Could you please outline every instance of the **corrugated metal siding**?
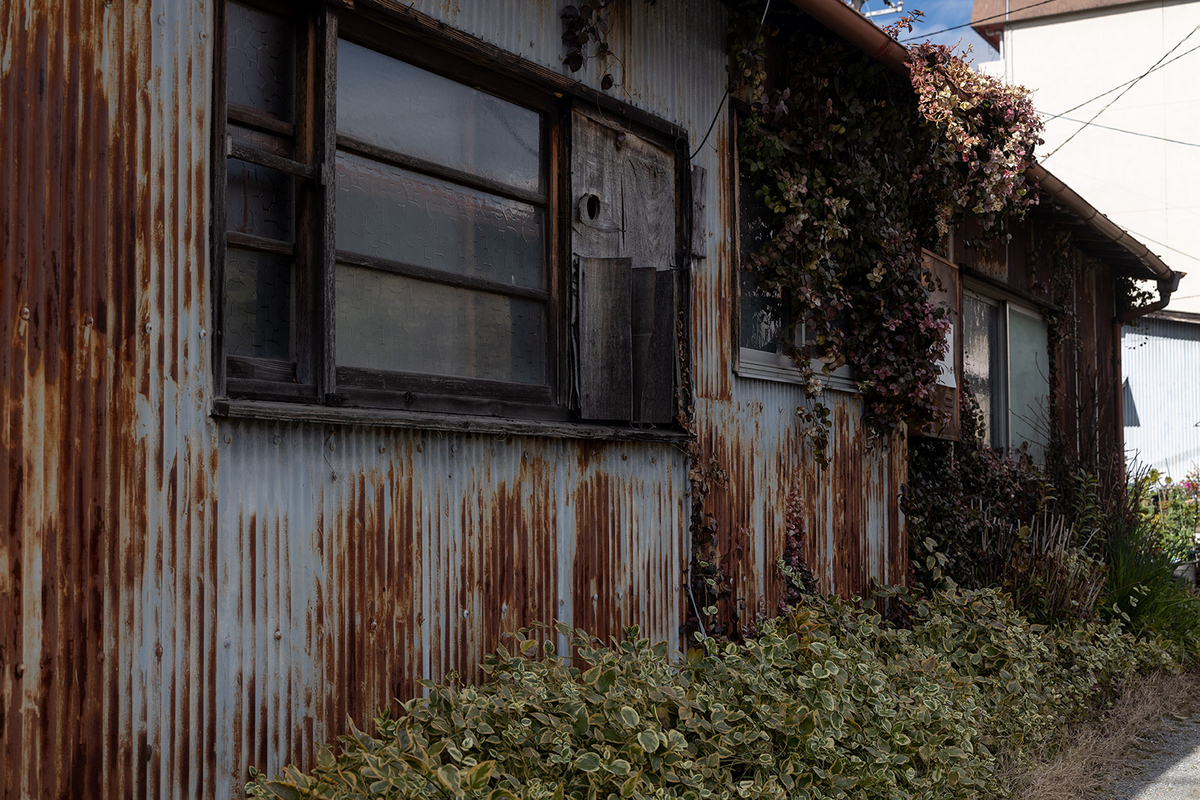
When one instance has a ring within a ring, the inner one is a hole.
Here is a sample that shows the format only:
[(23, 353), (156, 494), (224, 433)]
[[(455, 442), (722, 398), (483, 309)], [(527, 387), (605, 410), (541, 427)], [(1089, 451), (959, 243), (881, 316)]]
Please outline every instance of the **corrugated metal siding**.
[(1197, 377), (1200, 373), (1200, 325), (1148, 317), (1141, 320), (1137, 326), (1124, 328), (1122, 338), (1122, 360), (1127, 387), (1125, 414), (1125, 449), (1128, 458), (1142, 465), (1155, 468), (1178, 481), (1200, 465), (1200, 390), (1197, 386)]
[(702, 440), (730, 475), (729, 484), (714, 491), (708, 511), (717, 519), (721, 553), (728, 555), (734, 590), (733, 607), (742, 621), (761, 608), (773, 615), (783, 594), (775, 564), (785, 546), (785, 510), (789, 492), (798, 491), (804, 507), (808, 544), (805, 556), (823, 590), (851, 595), (863, 592), (872, 577), (882, 583), (903, 583), (907, 574), (907, 547), (899, 505), (900, 488), (906, 478), (906, 447), (903, 437), (871, 443), (861, 423), (861, 404), (855, 394), (828, 391), (823, 400), (831, 409), (830, 465), (818, 466), (809, 443), (803, 442), (796, 429), (796, 410), (800, 401), (798, 388), (791, 384), (738, 379), (736, 393), (747, 397), (730, 403), (703, 402), (701, 415), (709, 422)]
[(218, 538), (219, 613), (218, 728), (231, 733), (218, 743), (217, 761), (226, 772), (224, 791), (234, 792), (250, 764), (274, 771), (293, 759), (311, 763), (314, 743), (331, 742), (349, 716), (361, 722), (392, 701), (419, 693), (418, 680), (455, 673), (472, 682), (482, 678), (478, 666), (506, 633), (539, 621), (561, 620), (607, 639), (633, 623), (654, 639), (676, 642), (682, 614), (686, 516), (686, 469), (682, 453), (667, 444), (592, 444), (519, 437), (506, 438), (340, 426), (230, 422), (221, 425)]
[(0, 375), (3, 412), (0, 485), (0, 797), (201, 797), (214, 771), (213, 547), (211, 521), (215, 447), (205, 418), (208, 344), (202, 338), (206, 291), (207, 128), (210, 63), (205, 39), (212, 9), (202, 2), (101, 3), (70, 0), (60, 3), (3, 3), (0, 43), (0, 194), (4, 218), (0, 228)]
[[(212, 4), (179, 0), (104, 5), (73, 0), (58, 8), (5, 3), (0, 98), (4, 230), (0, 231), (3, 407), (0, 536), (0, 797), (237, 797), (249, 764), (272, 770), (290, 761), (310, 764), (314, 746), (341, 731), (347, 714), (361, 721), (394, 697), (412, 696), (420, 678), (479, 677), (477, 664), (505, 630), (557, 617), (605, 638), (636, 622), (648, 636), (679, 644), (687, 560), (688, 481), (684, 453), (662, 444), (600, 443), (209, 418), (208, 174)], [(897, 494), (904, 479), (904, 443), (870, 446), (853, 396), (834, 395), (833, 466), (818, 470), (795, 429), (796, 387), (735, 378), (731, 368), (733, 309), (727, 121), (723, 115), (696, 161), (707, 170), (707, 255), (695, 264), (693, 325), (697, 431), (734, 480), (709, 500), (738, 581), (732, 606), (775, 608), (780, 592), (772, 564), (782, 551), (786, 492), (799, 484), (809, 513), (810, 557), (825, 587), (857, 592), (868, 576), (901, 581), (907, 569)], [(705, 0), (622, 4), (613, 20), (615, 95), (688, 129), (695, 149), (721, 103), (726, 77), (725, 28), (719, 4)], [(415, 7), (531, 60), (556, 68), (562, 61), (560, 3), (441, 1)], [(577, 76), (597, 87), (602, 73), (594, 62)]]

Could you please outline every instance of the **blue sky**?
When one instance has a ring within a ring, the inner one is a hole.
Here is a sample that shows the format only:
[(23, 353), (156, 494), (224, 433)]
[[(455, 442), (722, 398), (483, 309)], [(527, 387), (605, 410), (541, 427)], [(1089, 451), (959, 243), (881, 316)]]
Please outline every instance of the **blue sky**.
[[(902, 0), (905, 14), (917, 9), (925, 13), (924, 18), (913, 30), (912, 34), (904, 34), (901, 38), (905, 43), (927, 39), (935, 43), (953, 46), (960, 52), (969, 44), (972, 49), (970, 61), (990, 61), (998, 58), (998, 54), (969, 27), (943, 33), (934, 33), (943, 29), (966, 24), (971, 16), (972, 0)], [(862, 7), (863, 12), (885, 8), (885, 0), (868, 0)], [(875, 22), (882, 25), (894, 23), (901, 14), (889, 14), (871, 18)], [(910, 40), (910, 36), (919, 38)]]

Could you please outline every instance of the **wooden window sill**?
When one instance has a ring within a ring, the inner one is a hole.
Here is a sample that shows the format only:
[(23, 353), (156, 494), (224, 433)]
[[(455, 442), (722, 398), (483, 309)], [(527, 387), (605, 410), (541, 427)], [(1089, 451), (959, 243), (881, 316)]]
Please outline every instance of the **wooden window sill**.
[[(801, 384), (801, 374), (787, 356), (753, 350), (748, 348), (741, 348), (736, 372), (742, 379), (752, 379), (784, 383)], [(824, 391), (858, 392), (856, 382), (851, 378), (841, 375), (823, 375), (819, 372), (820, 364), (814, 361), (814, 368), (817, 372), (817, 381), (821, 384)]]
[(689, 434), (676, 428), (651, 427), (637, 428), (630, 425), (533, 420), (358, 407), (340, 407), (310, 404), (238, 399), (218, 399), (213, 402), (212, 415), (221, 418), (304, 422), (326, 424), (354, 425), (510, 436), (536, 436), (567, 439), (660, 442), (681, 445), (689, 440)]

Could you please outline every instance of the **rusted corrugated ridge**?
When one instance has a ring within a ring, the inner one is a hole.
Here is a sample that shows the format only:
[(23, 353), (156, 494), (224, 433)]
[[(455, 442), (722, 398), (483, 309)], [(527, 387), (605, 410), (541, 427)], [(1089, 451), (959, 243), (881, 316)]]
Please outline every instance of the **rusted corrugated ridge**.
[(502, 438), (354, 427), (242, 422), (220, 425), (219, 603), (218, 728), (229, 733), (217, 742), (223, 794), (234, 794), (250, 765), (273, 771), (292, 761), (310, 763), (316, 746), (342, 733), (347, 715), (362, 724), (385, 706), (420, 693), (419, 680), (457, 674), (467, 681), (481, 680), (480, 662), (502, 642), (502, 634), (556, 618), (605, 638), (621, 635), (622, 625), (640, 624), (653, 639), (674, 641), (683, 612), (681, 579), (686, 513), (683, 455), (669, 445), (583, 444), (521, 437)]
[(0, 373), (3, 422), (0, 433), (0, 718), (0, 797), (201, 797), (214, 769), (211, 642), (213, 609), (210, 477), (214, 462), (204, 423), (206, 344), (200, 340), (206, 282), (206, 118), (209, 66), (205, 40), (209, 7), (201, 3), (66, 3), (3, 3), (0, 67), (0, 191), (4, 218), (0, 228)]

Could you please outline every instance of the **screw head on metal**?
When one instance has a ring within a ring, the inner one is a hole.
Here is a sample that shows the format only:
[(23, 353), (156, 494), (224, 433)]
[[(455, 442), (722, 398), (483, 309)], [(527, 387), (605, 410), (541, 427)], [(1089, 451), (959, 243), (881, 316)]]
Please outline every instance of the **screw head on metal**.
[(23, 307), (20, 312), (21, 319), (28, 320), (30, 317), (30, 309), (27, 307)]
[(386, 451), (386, 447), (383, 445), (379, 445), (378, 450), (379, 454), (384, 454)]
[(274, 633), (274, 638), (278, 641), (282, 639), (282, 635), (280, 630), (276, 629)]

